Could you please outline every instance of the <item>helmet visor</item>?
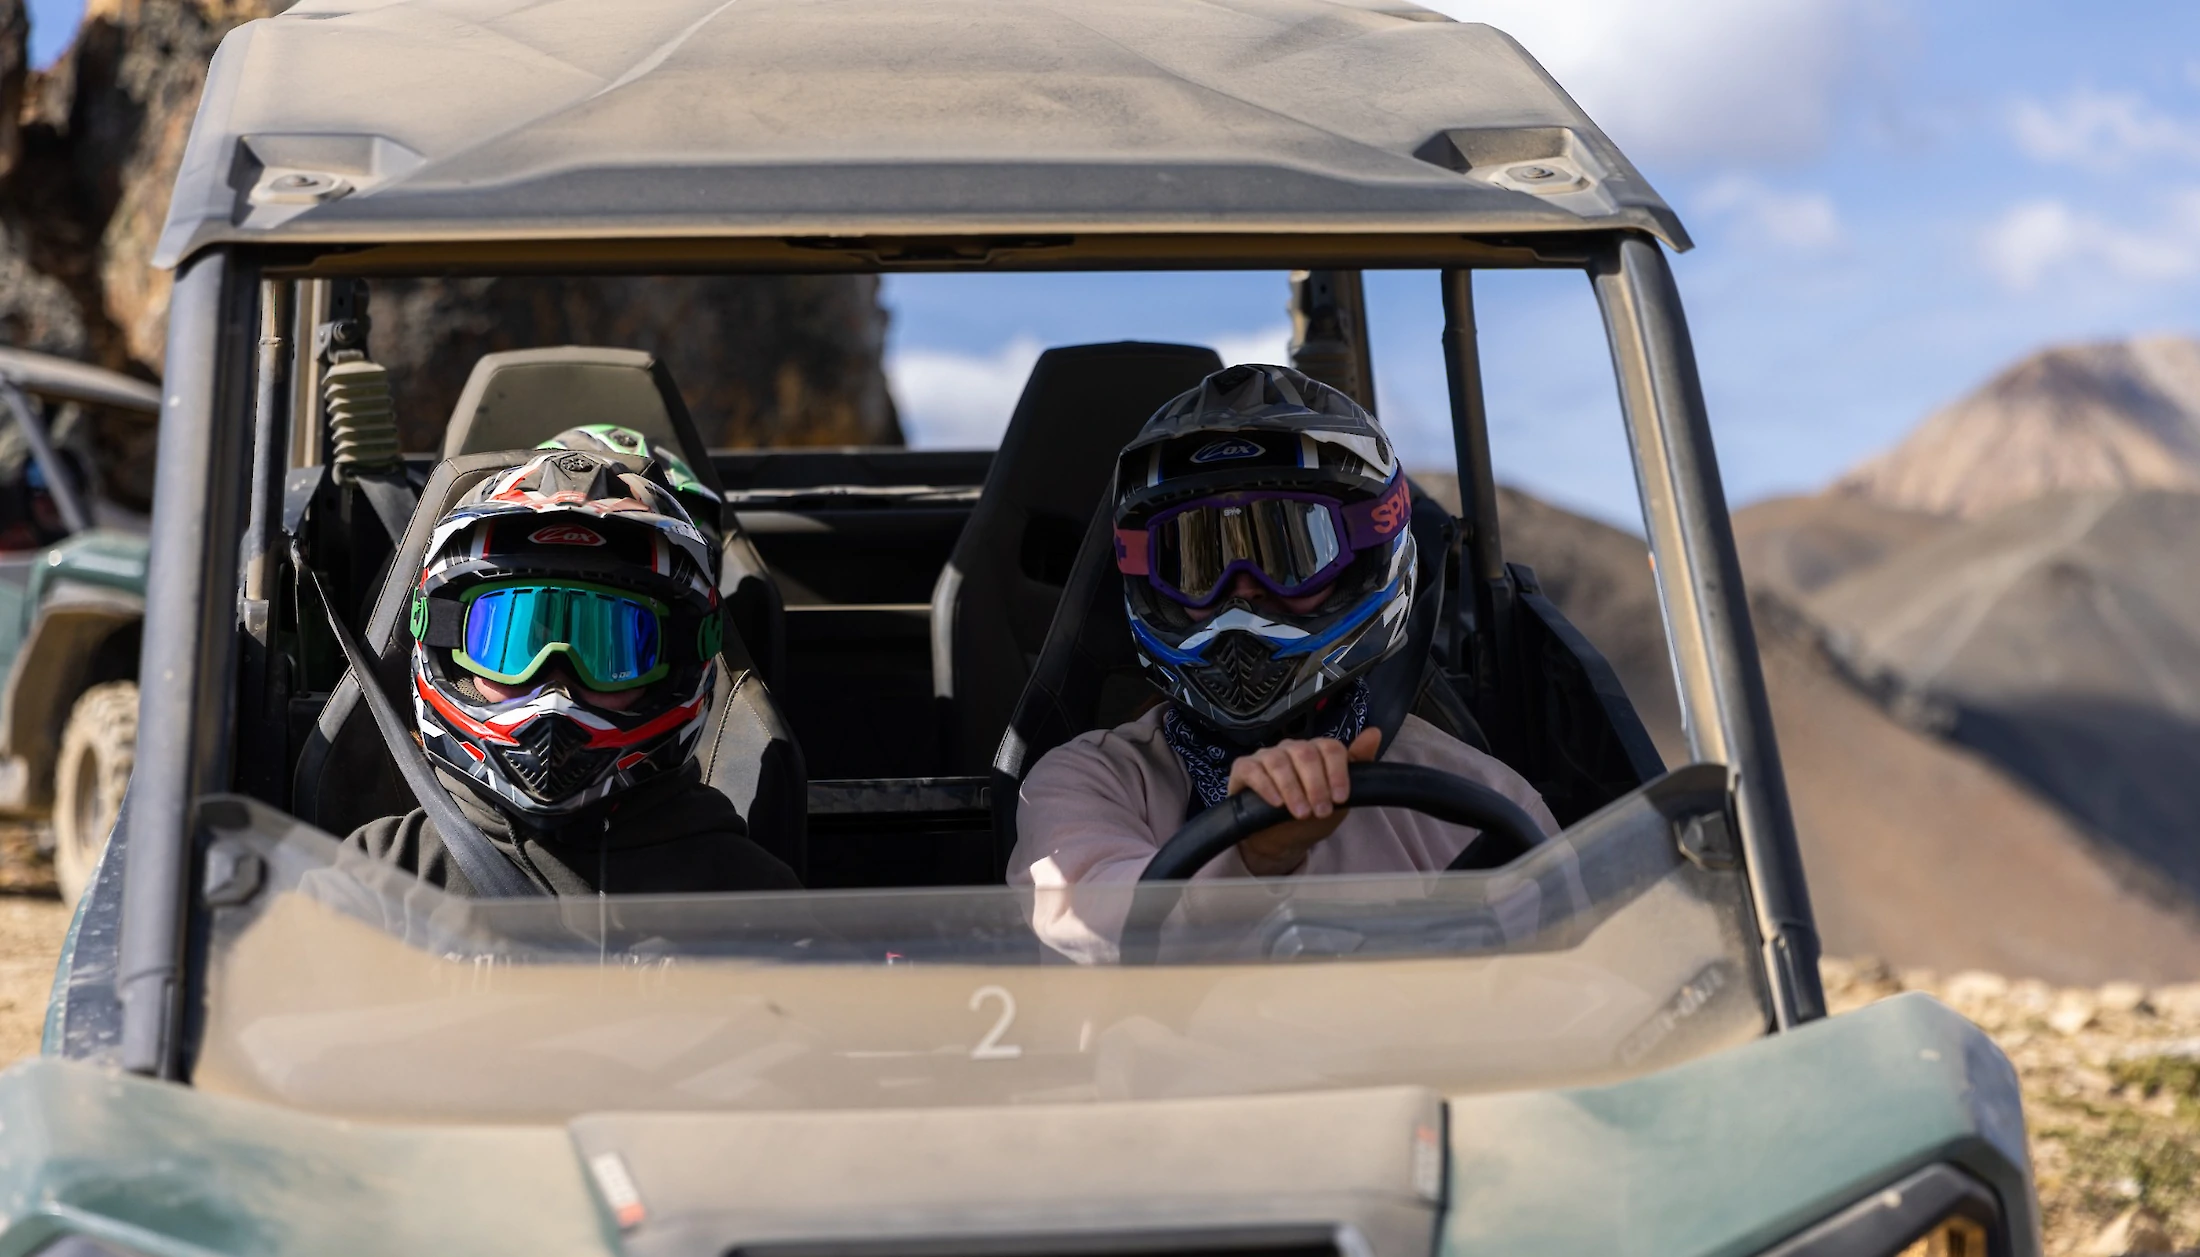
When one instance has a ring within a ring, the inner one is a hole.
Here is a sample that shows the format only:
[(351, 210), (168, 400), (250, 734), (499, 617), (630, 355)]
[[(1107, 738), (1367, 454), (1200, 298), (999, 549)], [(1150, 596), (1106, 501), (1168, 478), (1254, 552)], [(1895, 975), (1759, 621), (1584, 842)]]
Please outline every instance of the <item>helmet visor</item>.
[(1185, 605), (1202, 608), (1219, 598), (1236, 573), (1247, 572), (1277, 596), (1299, 596), (1320, 588), (1342, 572), (1353, 556), (1339, 506), (1334, 501), (1303, 494), (1239, 494), (1188, 503), (1157, 516), (1145, 531), (1149, 553), (1147, 577), (1157, 590)]
[(466, 591), (463, 642), (453, 653), (456, 662), (475, 674), (506, 684), (521, 684), (536, 675), (554, 655), (563, 654), (582, 686), (604, 693), (637, 688), (661, 679), (670, 670), (662, 649), (664, 608), (652, 600), (623, 591), (574, 582), (492, 582)]

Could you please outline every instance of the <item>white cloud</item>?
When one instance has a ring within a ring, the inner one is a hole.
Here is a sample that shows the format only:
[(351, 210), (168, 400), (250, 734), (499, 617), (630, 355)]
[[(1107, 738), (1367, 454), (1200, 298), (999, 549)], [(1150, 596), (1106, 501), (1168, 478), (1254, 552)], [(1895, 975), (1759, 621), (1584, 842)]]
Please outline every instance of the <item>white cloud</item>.
[[(936, 349), (903, 349), (889, 353), (885, 366), (905, 437), (913, 448), (990, 448), (996, 446), (1044, 346), (1030, 335), (1019, 335), (990, 353), (967, 353)], [(1289, 326), (1280, 324), (1254, 331), (1217, 334), (1210, 341), (1226, 365), (1248, 362), (1288, 363)]]
[(1832, 198), (1821, 192), (1779, 192), (1746, 175), (1730, 174), (1718, 179), (1693, 199), (1696, 206), (1711, 214), (1729, 217), (1746, 238), (1800, 252), (1821, 252), (1836, 248), (1845, 241), (1845, 232)]
[(2177, 194), (2160, 222), (2149, 228), (2131, 228), (2076, 209), (2061, 200), (2032, 200), (2013, 207), (1987, 228), (1981, 240), (1981, 258), (1988, 270), (2010, 291), (2029, 291), (2051, 277), (2070, 275), (2142, 282), (2182, 279), (2200, 275), (2200, 189), (2189, 189)]
[(1020, 335), (987, 356), (928, 349), (899, 350), (888, 355), (885, 366), (905, 437), (913, 448), (991, 448), (996, 446), (1042, 348), (1038, 340)]
[(2081, 88), (2052, 103), (2030, 100), (2017, 101), (2009, 110), (2009, 125), (2021, 151), (2041, 162), (2073, 164), (2095, 170), (2119, 170), (2144, 157), (2167, 157), (2185, 160), (2200, 159), (2200, 123), (2179, 119), (2151, 108), (2137, 93), (2107, 93)]
[(1817, 150), (1831, 128), (1836, 97), (1883, 10), (1871, 0), (1441, 0), (1422, 1), (1460, 20), (1488, 22), (1518, 39), (1624, 149), (1682, 161), (1734, 161), (1806, 154)]
[(1288, 364), (1291, 329), (1287, 323), (1250, 332), (1218, 335), (1211, 342), (1225, 365), (1236, 365), (1241, 363)]

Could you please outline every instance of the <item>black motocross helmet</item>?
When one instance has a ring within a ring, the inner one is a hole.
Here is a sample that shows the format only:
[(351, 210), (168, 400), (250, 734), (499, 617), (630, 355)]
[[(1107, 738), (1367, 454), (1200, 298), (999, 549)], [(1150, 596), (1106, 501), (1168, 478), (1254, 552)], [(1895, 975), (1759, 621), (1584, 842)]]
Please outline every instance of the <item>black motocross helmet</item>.
[[(1116, 557), (1138, 657), (1150, 680), (1195, 719), (1237, 742), (1256, 744), (1290, 732), (1304, 716), (1404, 643), (1416, 572), (1408, 487), (1389, 439), (1371, 415), (1347, 396), (1286, 366), (1242, 365), (1220, 371), (1164, 406), (1121, 454), (1117, 468)], [(1248, 576), (1273, 597), (1256, 600), (1240, 593)]]

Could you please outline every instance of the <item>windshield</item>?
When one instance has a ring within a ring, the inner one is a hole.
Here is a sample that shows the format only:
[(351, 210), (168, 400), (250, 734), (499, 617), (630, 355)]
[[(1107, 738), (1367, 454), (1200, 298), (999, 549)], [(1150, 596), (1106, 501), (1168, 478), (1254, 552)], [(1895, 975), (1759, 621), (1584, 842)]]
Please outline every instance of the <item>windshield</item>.
[(1502, 871), (1079, 890), (1079, 909), (1127, 917), (1132, 894), (1169, 897), (1154, 963), (1125, 963), (1120, 952), (1070, 959), (1044, 946), (1030, 924), (1045, 890), (998, 888), (490, 901), (456, 898), (340, 848), (334, 839), (255, 803), (221, 801), (206, 808), (217, 865), (248, 890), (215, 911), (197, 1084), (327, 1112), (388, 1119), (556, 1120), (604, 1109), (806, 1109), (1109, 1101), (1414, 1083), (1448, 1093), (1599, 1080), (1652, 1070), (1762, 1034), (1767, 1019), (1742, 892), (1716, 817), (1691, 816), (1656, 784), (1595, 814)]

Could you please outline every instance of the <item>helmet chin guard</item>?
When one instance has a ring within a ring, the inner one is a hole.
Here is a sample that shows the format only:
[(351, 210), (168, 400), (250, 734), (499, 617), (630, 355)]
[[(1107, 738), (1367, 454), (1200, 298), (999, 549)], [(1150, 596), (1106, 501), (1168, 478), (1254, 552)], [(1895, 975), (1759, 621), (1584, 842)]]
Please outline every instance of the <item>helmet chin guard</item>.
[[(680, 766), (693, 754), (709, 714), (723, 620), (709, 548), (651, 463), (579, 451), (551, 451), (485, 481), (438, 522), (414, 595), (412, 608), (414, 708), (425, 751), (439, 767), (465, 780), (488, 800), (522, 820), (547, 824)], [(492, 600), (468, 595), (517, 581), (626, 594), (656, 610), (644, 639), (662, 658), (662, 675), (599, 705), (588, 701), (577, 670), (554, 657), (517, 683), (498, 679), (496, 685), (520, 692), (492, 699), (477, 666), (468, 667), (469, 634), (491, 631), (467, 618)]]
[[(1405, 643), (1415, 585), (1416, 559), (1404, 479), (1386, 436), (1370, 414), (1341, 393), (1286, 367), (1249, 365), (1225, 369), (1166, 405), (1122, 454), (1117, 468), (1116, 557), (1139, 662), (1150, 680), (1185, 712), (1224, 736), (1247, 745), (1272, 741)], [(1315, 604), (1301, 612), (1290, 607), (1311, 597)], [(1248, 575), (1260, 591), (1244, 592)]]

